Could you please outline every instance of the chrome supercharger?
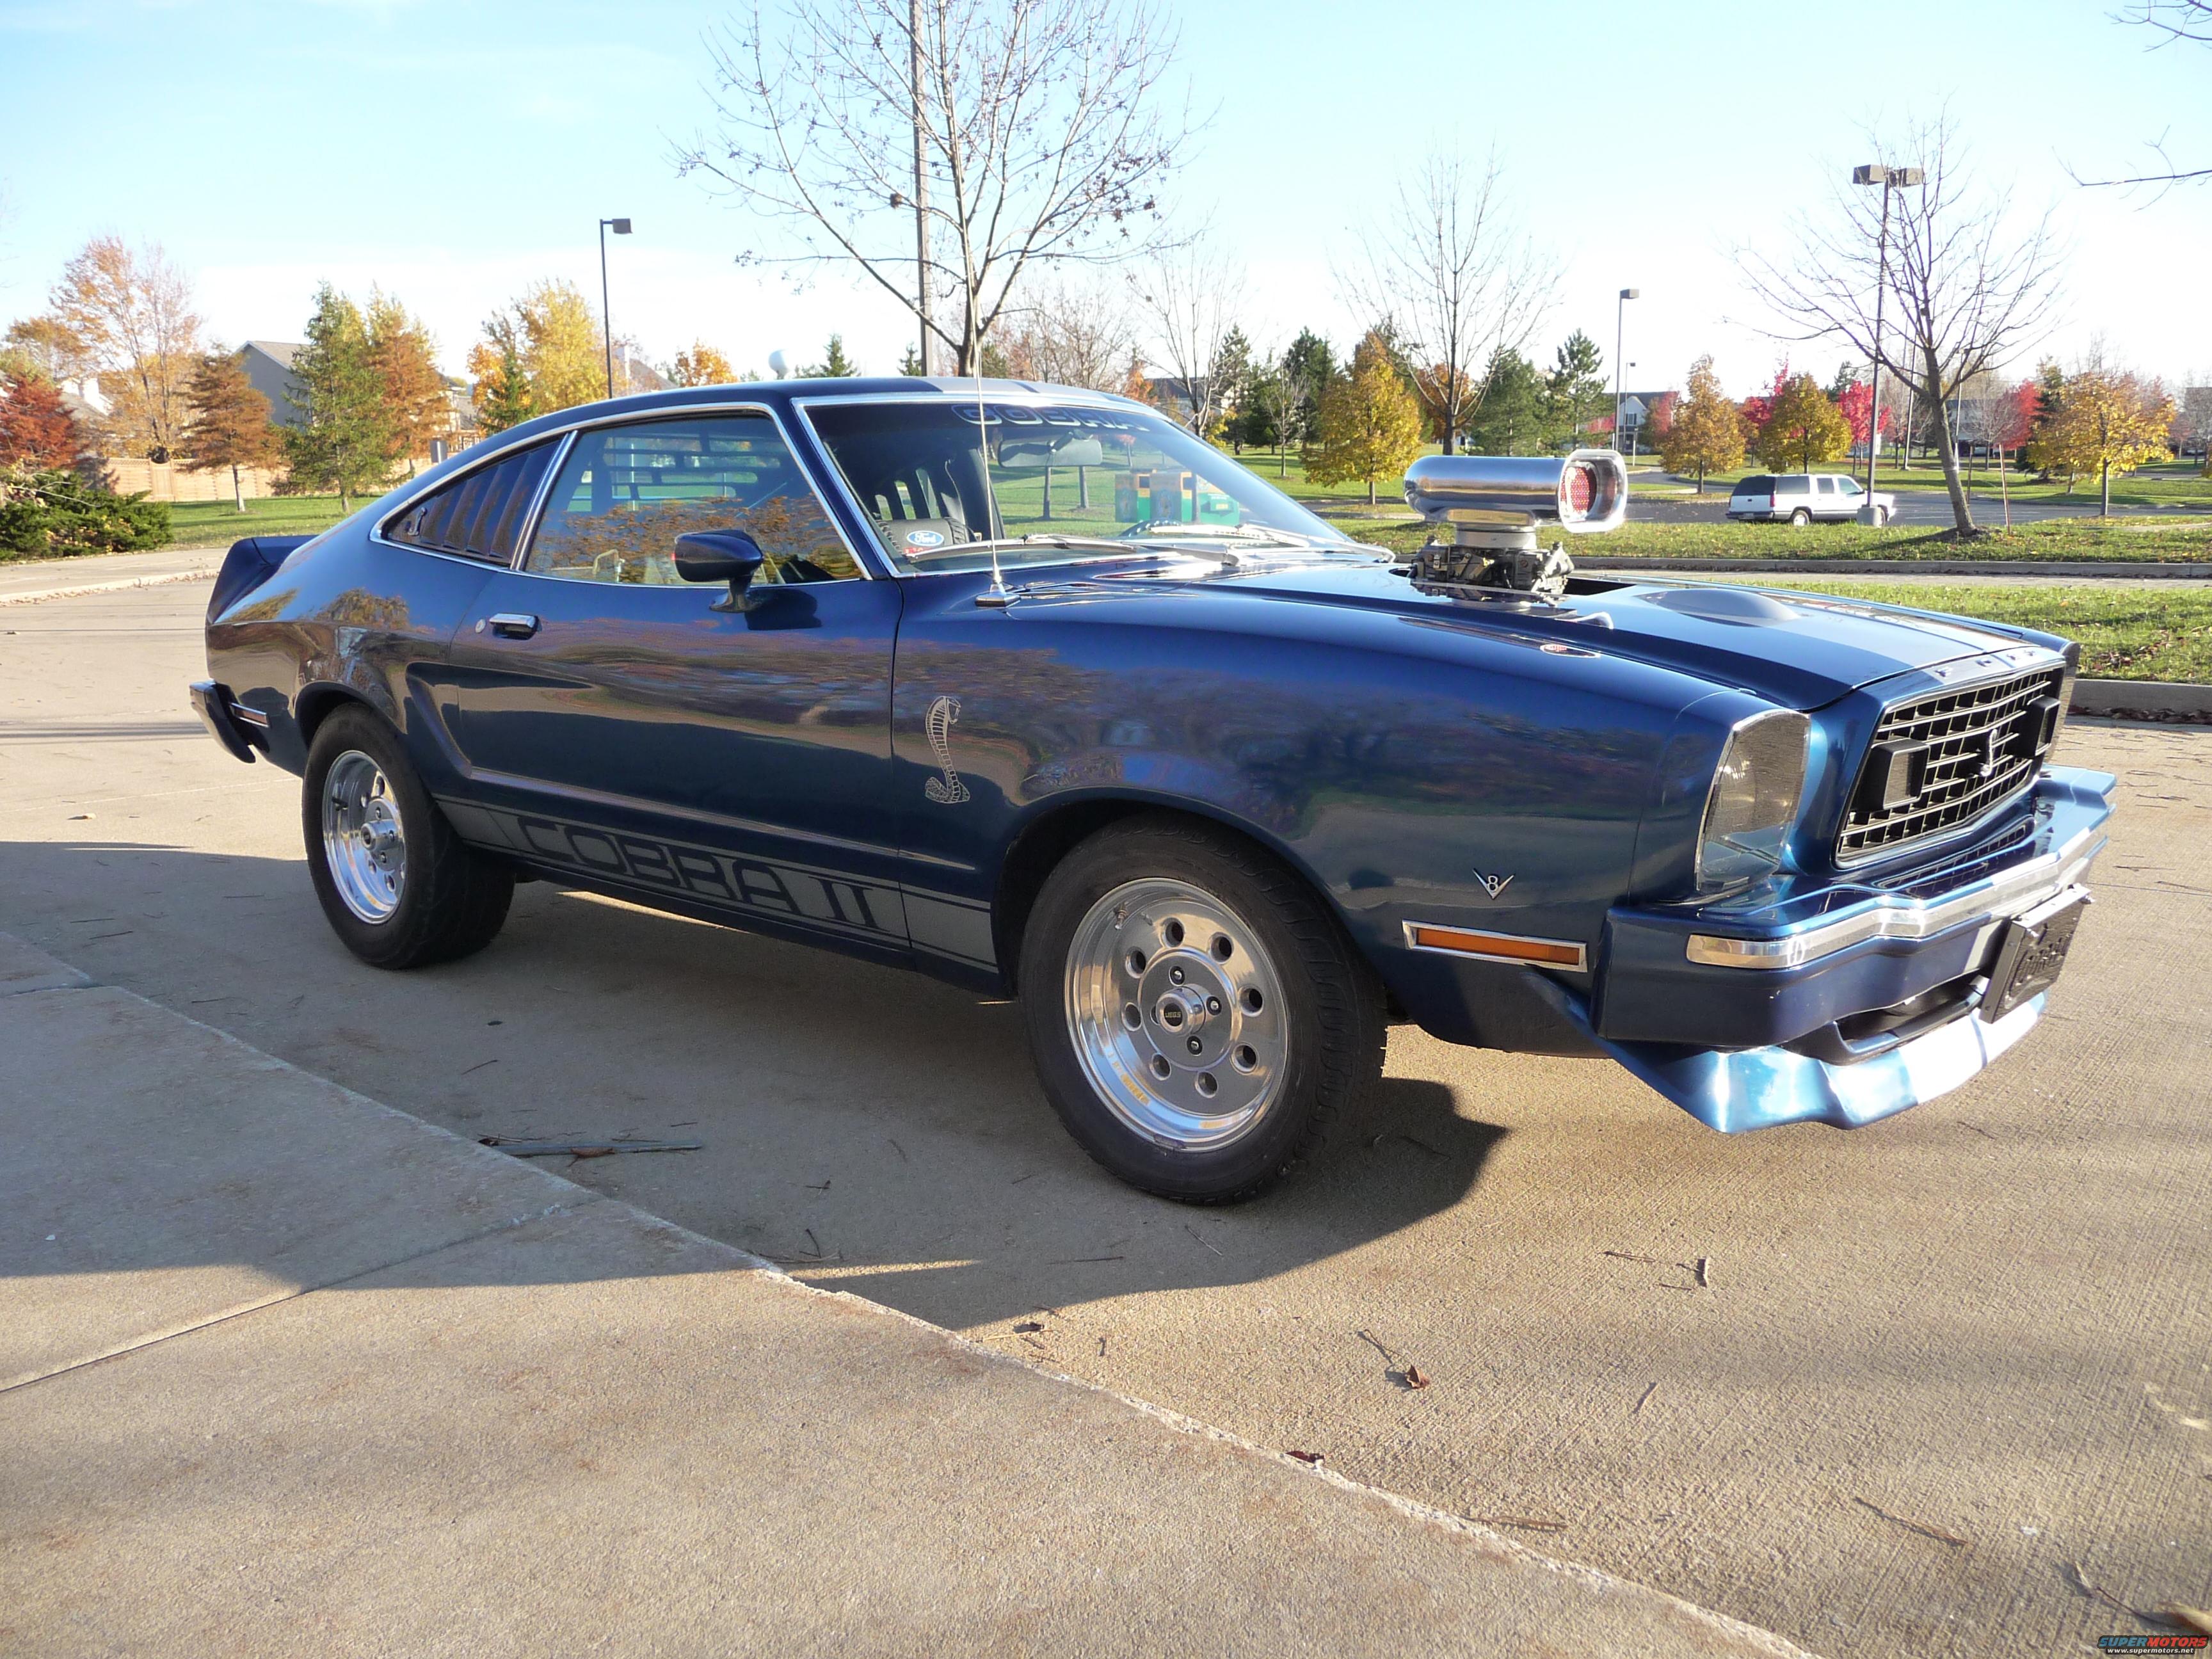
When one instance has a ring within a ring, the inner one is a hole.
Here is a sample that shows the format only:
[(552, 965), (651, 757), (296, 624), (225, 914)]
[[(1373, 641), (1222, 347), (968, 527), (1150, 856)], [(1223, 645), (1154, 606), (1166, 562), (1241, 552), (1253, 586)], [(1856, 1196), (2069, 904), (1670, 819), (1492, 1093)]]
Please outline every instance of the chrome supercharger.
[(1558, 597), (1574, 566), (1560, 544), (1540, 550), (1539, 533), (1548, 529), (1578, 535), (1611, 531), (1624, 520), (1628, 492), (1626, 465), (1616, 451), (1584, 449), (1560, 457), (1426, 456), (1413, 464), (1404, 480), (1405, 500), (1431, 526), (1429, 542), (1413, 556), (1416, 579), (1448, 586)]

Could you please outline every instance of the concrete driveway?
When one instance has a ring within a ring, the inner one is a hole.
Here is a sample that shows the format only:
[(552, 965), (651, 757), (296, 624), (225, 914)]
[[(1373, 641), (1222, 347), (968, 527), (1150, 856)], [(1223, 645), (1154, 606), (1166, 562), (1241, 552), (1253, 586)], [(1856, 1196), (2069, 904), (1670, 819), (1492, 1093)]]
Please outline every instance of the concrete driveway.
[(1217, 1213), (1163, 1205), (1114, 1184), (1063, 1138), (1032, 1082), (1013, 1010), (902, 975), (532, 884), (495, 947), (470, 963), (410, 976), (376, 974), (343, 954), (316, 911), (301, 857), (296, 781), (229, 761), (197, 728), (182, 688), (202, 667), (198, 583), (0, 610), (0, 925), (92, 972), (374, 1097), (473, 1134), (685, 1134), (703, 1152), (576, 1164), (574, 1179), (846, 1289), (1274, 1446), (1325, 1452), (1329, 1466), (1840, 1656), (2037, 1653), (2160, 1628), (2122, 1610), (2212, 1600), (2212, 731), (2075, 726), (2065, 757), (2122, 774), (2121, 817), (2054, 1013), (2006, 1066), (1955, 1095), (1856, 1134), (1808, 1127), (1717, 1138), (1607, 1064), (1491, 1055), (1394, 1032), (1388, 1081), (1364, 1121), (1308, 1176), (1257, 1205)]

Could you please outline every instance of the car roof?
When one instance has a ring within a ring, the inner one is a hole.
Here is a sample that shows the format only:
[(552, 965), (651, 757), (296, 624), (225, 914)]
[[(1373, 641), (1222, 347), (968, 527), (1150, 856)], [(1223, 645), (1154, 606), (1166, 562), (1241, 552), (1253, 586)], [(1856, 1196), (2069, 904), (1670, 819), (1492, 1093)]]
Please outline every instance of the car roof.
[(689, 410), (719, 403), (767, 404), (783, 412), (797, 401), (878, 396), (887, 399), (966, 396), (1023, 400), (1060, 400), (1150, 410), (1150, 406), (1120, 394), (1047, 382), (1000, 378), (867, 376), (815, 378), (735, 383), (682, 388), (595, 401), (536, 416), (472, 447), (470, 453), (485, 454), (578, 424), (629, 416), (648, 416), (659, 410)]

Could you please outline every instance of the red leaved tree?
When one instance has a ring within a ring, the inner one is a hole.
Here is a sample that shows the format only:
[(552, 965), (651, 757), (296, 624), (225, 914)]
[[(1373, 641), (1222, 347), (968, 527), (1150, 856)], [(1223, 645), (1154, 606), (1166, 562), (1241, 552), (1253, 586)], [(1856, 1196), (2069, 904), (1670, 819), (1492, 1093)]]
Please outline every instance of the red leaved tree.
[(0, 465), (24, 464), (36, 469), (68, 468), (85, 452), (83, 435), (52, 383), (33, 376), (11, 374), (0, 380)]
[[(1868, 443), (1874, 391), (1868, 382), (1854, 381), (1845, 386), (1837, 400), (1838, 409), (1850, 427), (1852, 445), (1856, 447), (1864, 447)], [(1896, 424), (1896, 409), (1893, 403), (1885, 404), (1881, 411), (1880, 422), (1881, 434), (1887, 437), (1894, 431)]]

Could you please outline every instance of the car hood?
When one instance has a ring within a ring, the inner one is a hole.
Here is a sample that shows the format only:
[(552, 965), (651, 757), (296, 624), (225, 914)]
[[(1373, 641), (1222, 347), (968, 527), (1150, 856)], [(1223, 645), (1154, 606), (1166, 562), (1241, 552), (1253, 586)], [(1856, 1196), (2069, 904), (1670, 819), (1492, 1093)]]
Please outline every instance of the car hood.
[[(1399, 611), (1431, 625), (1544, 638), (1669, 669), (1803, 711), (1820, 708), (1860, 686), (1911, 670), (2012, 648), (2036, 637), (1948, 617), (1875, 605), (1838, 597), (1746, 588), (1717, 583), (1582, 580), (1557, 608), (1463, 599), (1415, 582), (1380, 561), (1340, 557), (1251, 562), (1200, 576), (1194, 585), (1209, 592), (1248, 598), (1256, 603), (1334, 603)], [(1187, 565), (1168, 580), (1191, 580)], [(1133, 571), (1115, 580), (1146, 580)]]

